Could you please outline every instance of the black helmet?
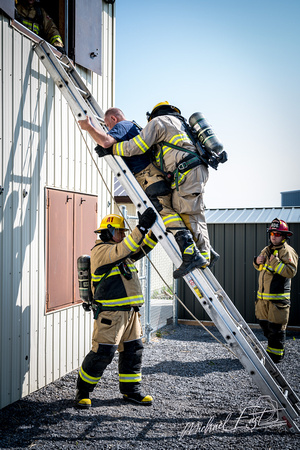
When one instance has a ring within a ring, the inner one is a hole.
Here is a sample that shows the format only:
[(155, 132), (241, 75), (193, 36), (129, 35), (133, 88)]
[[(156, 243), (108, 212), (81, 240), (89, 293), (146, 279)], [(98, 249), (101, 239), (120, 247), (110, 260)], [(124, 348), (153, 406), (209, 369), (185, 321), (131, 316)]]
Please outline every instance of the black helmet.
[(149, 112), (146, 113), (148, 122), (152, 120), (153, 118), (158, 116), (161, 115), (165, 115), (169, 113), (173, 113), (175, 112), (179, 114), (181, 114), (181, 111), (177, 107), (170, 105), (168, 101), (163, 101), (165, 102), (161, 102), (155, 105), (150, 114)]

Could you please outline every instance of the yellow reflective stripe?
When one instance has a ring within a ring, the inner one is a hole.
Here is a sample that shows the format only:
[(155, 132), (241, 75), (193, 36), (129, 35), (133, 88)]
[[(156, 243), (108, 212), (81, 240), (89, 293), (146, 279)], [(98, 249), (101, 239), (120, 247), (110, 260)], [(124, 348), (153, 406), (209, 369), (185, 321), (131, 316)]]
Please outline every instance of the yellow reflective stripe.
[[(178, 175), (177, 184), (180, 184), (185, 177), (191, 170), (192, 169), (190, 169), (185, 172), (181, 173), (182, 172), (178, 172)], [(173, 190), (176, 186), (176, 180), (172, 182), (171, 187)]]
[(163, 223), (166, 225), (173, 222), (179, 221), (183, 222), (182, 218), (178, 215), (177, 214), (173, 215), (170, 215), (163, 217)]
[(144, 154), (149, 148), (149, 147), (146, 143), (140, 136), (141, 135), (137, 135), (137, 136), (133, 138), (133, 140), (135, 143), (140, 149)]
[(115, 147), (116, 154), (120, 156), (124, 156), (123, 143), (124, 142), (120, 142), (116, 144)]
[[(93, 273), (91, 275), (91, 280), (97, 282), (101, 281), (101, 280), (105, 275), (105, 273), (100, 275), (97, 275)], [(119, 268), (115, 266), (110, 272), (110, 275), (109, 273), (108, 277), (114, 275), (119, 275), (120, 273), (120, 272)]]
[(177, 145), (179, 141), (187, 140), (187, 135), (185, 133), (181, 133), (177, 135), (174, 135), (170, 141), (169, 142), (175, 145)]
[(159, 167), (160, 165), (160, 158), (161, 150), (155, 157), (156, 163)]
[(82, 380), (90, 384), (97, 384), (101, 377), (93, 377), (87, 374), (81, 367), (79, 371), (79, 375)]
[(129, 269), (130, 267), (131, 272), (137, 272), (137, 270), (134, 264), (128, 264)]
[(194, 254), (195, 245), (194, 243), (189, 246), (185, 248), (183, 253), (185, 254), (192, 255)]
[(156, 244), (156, 242), (150, 238), (148, 234), (147, 234), (143, 240), (143, 244), (146, 245), (151, 248), (154, 248)]
[(129, 305), (133, 305), (137, 304), (144, 303), (144, 300), (142, 294), (134, 296), (133, 296), (108, 300), (97, 300), (96, 299), (97, 303), (101, 303), (103, 306), (107, 306), (111, 307), (114, 306)]
[(126, 237), (123, 242), (131, 251), (136, 251), (140, 246), (140, 245), (136, 243), (133, 239), (131, 235), (130, 235)]
[(275, 272), (279, 274), (281, 273), (285, 266), (284, 263), (280, 262), (275, 268)]
[(172, 148), (168, 146), (164, 145), (166, 146), (162, 146), (162, 153), (164, 157), (165, 155), (168, 151), (172, 150)]
[(138, 374), (119, 374), (119, 382), (140, 382), (142, 378), (141, 373), (136, 373)]
[(280, 356), (282, 356), (284, 353), (284, 349), (278, 349), (272, 348), (268, 346), (267, 348), (267, 352)]
[(30, 29), (32, 29), (33, 23), (31, 22), (25, 21), (27, 20), (22, 20), (22, 22), (25, 26), (26, 24), (26, 27), (30, 27)]
[(33, 26), (33, 32), (39, 35), (39, 31), (40, 31), (39, 25), (34, 23)]
[(257, 297), (260, 299), (269, 300), (280, 300), (285, 299), (289, 300), (290, 298), (290, 292), (284, 293), (278, 293), (274, 294), (268, 293), (262, 293), (258, 291), (257, 293)]
[(272, 266), (265, 264), (264, 263), (263, 270), (267, 271), (274, 272), (274, 270)]
[(62, 44), (63, 44), (62, 40), (60, 36), (61, 35), (57, 35), (53, 36), (50, 40), (51, 45), (52, 44), (56, 41), (57, 41)]
[[(108, 278), (112, 276), (119, 275), (121, 275), (121, 273), (118, 267), (114, 267), (111, 271), (107, 277)], [(91, 275), (91, 280), (95, 282), (99, 282), (105, 275), (105, 273), (101, 275), (97, 275), (93, 273)], [(131, 272), (137, 272), (137, 270), (134, 264), (128, 264), (128, 268), (129, 267)]]
[(211, 259), (210, 258), (210, 254), (209, 256), (208, 252), (201, 252), (201, 255), (207, 260)]

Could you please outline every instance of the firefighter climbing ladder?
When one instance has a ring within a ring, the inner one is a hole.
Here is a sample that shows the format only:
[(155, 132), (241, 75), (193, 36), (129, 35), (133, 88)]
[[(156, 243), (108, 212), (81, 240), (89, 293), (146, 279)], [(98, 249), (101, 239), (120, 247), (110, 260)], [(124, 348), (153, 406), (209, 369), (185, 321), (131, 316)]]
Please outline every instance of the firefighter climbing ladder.
[[(230, 349), (237, 356), (244, 367), (265, 396), (269, 396), (274, 406), (274, 411), (277, 419), (284, 422), (291, 432), (300, 432), (295, 420), (300, 417), (299, 399), (270, 358), (260, 343), (218, 282), (210, 270), (206, 268), (205, 270), (194, 270), (183, 278), (222, 335)], [(35, 51), (64, 97), (77, 119), (84, 119), (86, 115), (90, 116), (95, 127), (101, 128), (107, 131), (103, 120), (104, 114), (80, 77), (73, 64), (65, 54), (59, 60), (46, 42), (42, 42), (34, 46)], [(148, 206), (153, 206), (123, 160), (117, 156), (107, 155), (105, 159), (116, 177), (128, 194), (139, 212), (143, 212)], [(152, 229), (166, 252), (176, 267), (179, 267), (182, 261), (179, 250), (173, 235), (167, 233), (162, 220), (159, 215)]]

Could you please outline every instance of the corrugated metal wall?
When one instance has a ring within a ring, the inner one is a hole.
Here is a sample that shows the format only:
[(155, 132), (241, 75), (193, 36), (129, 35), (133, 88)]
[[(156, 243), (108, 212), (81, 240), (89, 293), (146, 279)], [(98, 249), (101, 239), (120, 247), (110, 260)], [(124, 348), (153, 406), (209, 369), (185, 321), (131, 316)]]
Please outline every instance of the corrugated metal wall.
[[(69, 108), (35, 54), (30, 40), (11, 28), (8, 19), (0, 13), (0, 84), (1, 88), (0, 131), (1, 152), (0, 165), (0, 184), (4, 189), (0, 197), (0, 353), (0, 407), (3, 407), (40, 388), (79, 366), (90, 347), (92, 317), (79, 306), (71, 307), (45, 315), (45, 244), (46, 240), (45, 201), (45, 187), (52, 187), (90, 194), (98, 195), (99, 217), (110, 212), (110, 195), (106, 190), (88, 152)], [(103, 21), (103, 76), (99, 77), (81, 68), (81, 73), (103, 110), (114, 103), (114, 19), (111, 14), (111, 5), (104, 4)], [(111, 186), (112, 177), (109, 169), (100, 159), (99, 168), (107, 184)], [(89, 146), (93, 149), (93, 143), (88, 139)]]
[[(221, 257), (213, 269), (214, 274), (230, 298), (248, 323), (256, 323), (254, 309), (254, 305), (258, 283), (258, 273), (253, 266), (253, 259), (268, 242), (266, 230), (266, 223), (218, 223), (208, 224), (209, 233), (213, 247), (220, 253)], [(184, 281), (179, 281), (179, 297), (183, 300), (185, 304), (198, 319), (205, 320), (211, 320), (206, 314), (198, 301), (196, 301), (191, 291)], [(295, 325), (300, 326), (300, 266), (297, 274), (292, 280), (291, 309), (289, 325)], [(289, 223), (290, 229), (294, 234), (290, 243), (300, 255), (300, 223)], [(193, 319), (180, 304), (178, 310), (178, 315), (179, 319)], [(276, 217), (273, 212), (272, 218)], [(284, 220), (284, 217), (278, 216)]]

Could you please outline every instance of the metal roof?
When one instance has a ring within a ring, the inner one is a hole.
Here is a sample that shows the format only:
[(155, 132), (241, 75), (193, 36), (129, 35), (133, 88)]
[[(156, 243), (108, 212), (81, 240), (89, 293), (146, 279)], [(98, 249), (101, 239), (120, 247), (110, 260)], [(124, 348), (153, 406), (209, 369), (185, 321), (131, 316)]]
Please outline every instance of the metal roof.
[(236, 224), (241, 223), (260, 223), (269, 224), (276, 217), (289, 223), (300, 223), (300, 207), (275, 207), (273, 208), (252, 208), (220, 209), (208, 209), (205, 213), (207, 223), (211, 224), (218, 223), (222, 224), (228, 223), (232, 223)]

